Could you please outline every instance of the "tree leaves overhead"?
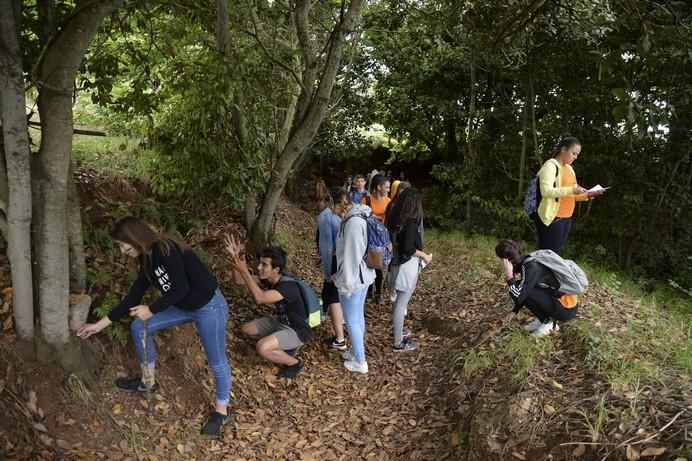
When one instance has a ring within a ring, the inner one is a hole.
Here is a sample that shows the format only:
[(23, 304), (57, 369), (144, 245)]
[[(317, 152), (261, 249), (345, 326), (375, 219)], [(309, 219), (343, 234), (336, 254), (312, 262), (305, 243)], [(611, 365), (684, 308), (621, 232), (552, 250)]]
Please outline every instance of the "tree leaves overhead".
[[(601, 200), (579, 207), (569, 247), (585, 244), (598, 260), (605, 258), (622, 266), (643, 268), (650, 275), (692, 283), (692, 270), (685, 251), (673, 257), (681, 237), (689, 249), (690, 222), (692, 161), (687, 147), (692, 121), (689, 117), (692, 67), (692, 5), (686, 2), (583, 0), (568, 2), (405, 1), (391, 0), (376, 3), (368, 13), (365, 38), (375, 83), (374, 100), (378, 118), (397, 142), (393, 150), (398, 160), (426, 158), (432, 180), (425, 199), (433, 222), (446, 225), (463, 225), (479, 232), (534, 239), (533, 225), (521, 214), (517, 191), (523, 191), (563, 133), (570, 132), (583, 142), (583, 154), (575, 164), (579, 182), (590, 187), (598, 183), (612, 185), (614, 189)], [(525, 158), (519, 156), (525, 143)], [(644, 232), (655, 227), (659, 232)]]

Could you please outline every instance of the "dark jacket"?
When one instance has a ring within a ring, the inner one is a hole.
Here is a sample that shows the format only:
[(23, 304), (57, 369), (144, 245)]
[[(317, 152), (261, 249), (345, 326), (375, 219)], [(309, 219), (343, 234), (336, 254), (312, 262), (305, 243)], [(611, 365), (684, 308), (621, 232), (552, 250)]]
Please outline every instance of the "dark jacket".
[(555, 290), (559, 285), (552, 272), (547, 268), (534, 260), (527, 262), (525, 256), (520, 266), (521, 278), (519, 279), (514, 278), (507, 280), (509, 295), (513, 299), (515, 306), (513, 312), (518, 312), (533, 289), (538, 286)]
[(150, 270), (147, 274), (144, 267), (140, 267), (137, 279), (133, 283), (127, 295), (108, 315), (110, 320), (114, 321), (127, 314), (130, 308), (137, 306), (148, 288), (153, 284), (156, 289), (160, 291), (161, 296), (149, 306), (152, 313), (156, 314), (173, 305), (184, 310), (196, 310), (206, 305), (212, 298), (218, 286), (217, 281), (197, 255), (192, 250), (184, 250), (172, 241), (168, 256), (164, 253), (160, 243), (155, 244), (152, 249)]
[(390, 238), (394, 246), (394, 249), (391, 264), (396, 265), (400, 265), (405, 263), (410, 260), (417, 250), (423, 250), (423, 244), (420, 226), (415, 218), (410, 218), (405, 221), (403, 226), (399, 226), (391, 233)]

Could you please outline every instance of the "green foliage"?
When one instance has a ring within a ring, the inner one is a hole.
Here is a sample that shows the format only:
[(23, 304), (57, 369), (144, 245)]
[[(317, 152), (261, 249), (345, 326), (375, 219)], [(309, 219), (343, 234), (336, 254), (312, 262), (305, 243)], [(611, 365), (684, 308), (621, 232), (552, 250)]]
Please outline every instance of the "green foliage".
[[(125, 346), (128, 342), (129, 334), (125, 326), (120, 322), (114, 322), (105, 330), (108, 337), (113, 340), (121, 346)], [(119, 302), (119, 300), (115, 295), (108, 293), (100, 303), (94, 309), (94, 313), (97, 317), (99, 319), (106, 317)]]
[[(578, 204), (567, 251), (660, 280), (671, 281), (670, 285), (689, 295), (692, 277), (688, 248), (692, 248), (692, 189), (690, 183), (692, 161), (685, 137), (692, 125), (691, 87), (692, 5), (680, 1), (665, 6), (655, 1), (616, 2), (581, 0), (573, 2), (539, 2), (527, 7), (526, 2), (510, 1), (499, 5), (480, 2), (424, 1), (412, 5), (396, 1), (380, 1), (369, 9), (365, 37), (375, 85), (371, 97), (379, 120), (398, 143), (395, 154), (400, 159), (427, 157), (432, 185), (425, 202), (430, 221), (445, 226), (462, 226), (476, 232), (535, 242), (534, 226), (521, 212), (521, 199), (527, 183), (551, 154), (551, 149), (564, 131), (576, 135), (583, 143), (582, 154), (575, 165), (580, 184), (590, 186), (599, 183), (613, 188), (598, 201)], [(519, 161), (523, 140), (526, 145), (526, 163)]]
[(147, 179), (149, 175), (149, 164), (152, 153), (146, 149), (142, 149), (134, 139), (122, 136), (110, 137), (98, 137), (82, 135), (75, 135), (73, 139), (73, 159), (78, 166), (90, 168), (109, 175), (140, 179)]
[(528, 376), (539, 359), (548, 355), (554, 350), (553, 342), (548, 338), (535, 338), (518, 327), (514, 327), (506, 334), (501, 337), (498, 347), (488, 350), (481, 350), (474, 348), (470, 348), (454, 356), (451, 362), (452, 371), (460, 369), (466, 379), (481, 371), (505, 366), (511, 370), (511, 379), (515, 382), (520, 382)]
[(601, 397), (595, 410), (585, 410), (581, 409), (577, 411), (583, 417), (583, 423), (589, 434), (592, 442), (597, 443), (602, 434), (602, 431), (611, 411), (605, 404), (605, 397)]

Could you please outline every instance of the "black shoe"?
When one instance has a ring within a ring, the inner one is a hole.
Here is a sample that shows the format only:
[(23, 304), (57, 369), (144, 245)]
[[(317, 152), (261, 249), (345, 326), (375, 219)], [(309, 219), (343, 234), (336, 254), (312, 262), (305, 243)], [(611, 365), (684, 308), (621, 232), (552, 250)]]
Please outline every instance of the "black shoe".
[(327, 340), (327, 344), (330, 348), (341, 351), (345, 351), (347, 348), (347, 343), (345, 339), (344, 339), (340, 341), (337, 340), (336, 336), (333, 337)]
[(278, 371), (277, 376), (291, 379), (295, 379), (299, 373), (303, 370), (304, 366), (304, 361), (301, 359), (297, 359), (300, 360), (296, 364), (289, 366), (285, 366)]
[(222, 427), (228, 424), (230, 420), (230, 415), (228, 414), (224, 415), (215, 411), (211, 413), (201, 431), (201, 435), (212, 436), (218, 436)]
[[(128, 378), (122, 377), (115, 380), (115, 384), (118, 389), (128, 392), (138, 392), (143, 394), (147, 392), (146, 388), (140, 377), (136, 377)], [(153, 393), (157, 391), (159, 387), (158, 383), (154, 383), (152, 387), (148, 391)]]
[(373, 303), (379, 306), (384, 305), (384, 300), (381, 295), (381, 294), (378, 293), (374, 295)]

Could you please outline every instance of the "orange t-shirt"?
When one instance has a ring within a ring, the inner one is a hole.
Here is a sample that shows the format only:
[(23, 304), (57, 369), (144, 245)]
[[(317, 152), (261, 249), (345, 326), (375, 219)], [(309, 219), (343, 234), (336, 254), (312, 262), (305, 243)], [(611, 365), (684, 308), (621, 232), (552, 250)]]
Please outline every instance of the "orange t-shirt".
[[(568, 218), (572, 216), (575, 208), (575, 195), (570, 195), (566, 196), (560, 197), (559, 202), (559, 206), (556, 217), (561, 218)], [(561, 166), (561, 187), (573, 187), (577, 185), (576, 177), (572, 169), (567, 166)]]
[[(375, 199), (374, 196), (370, 195), (370, 207), (373, 213), (377, 219), (384, 223), (385, 213), (387, 206), (391, 200), (390, 198), (386, 196), (380, 199)], [(366, 197), (361, 198), (361, 204), (366, 204)]]

